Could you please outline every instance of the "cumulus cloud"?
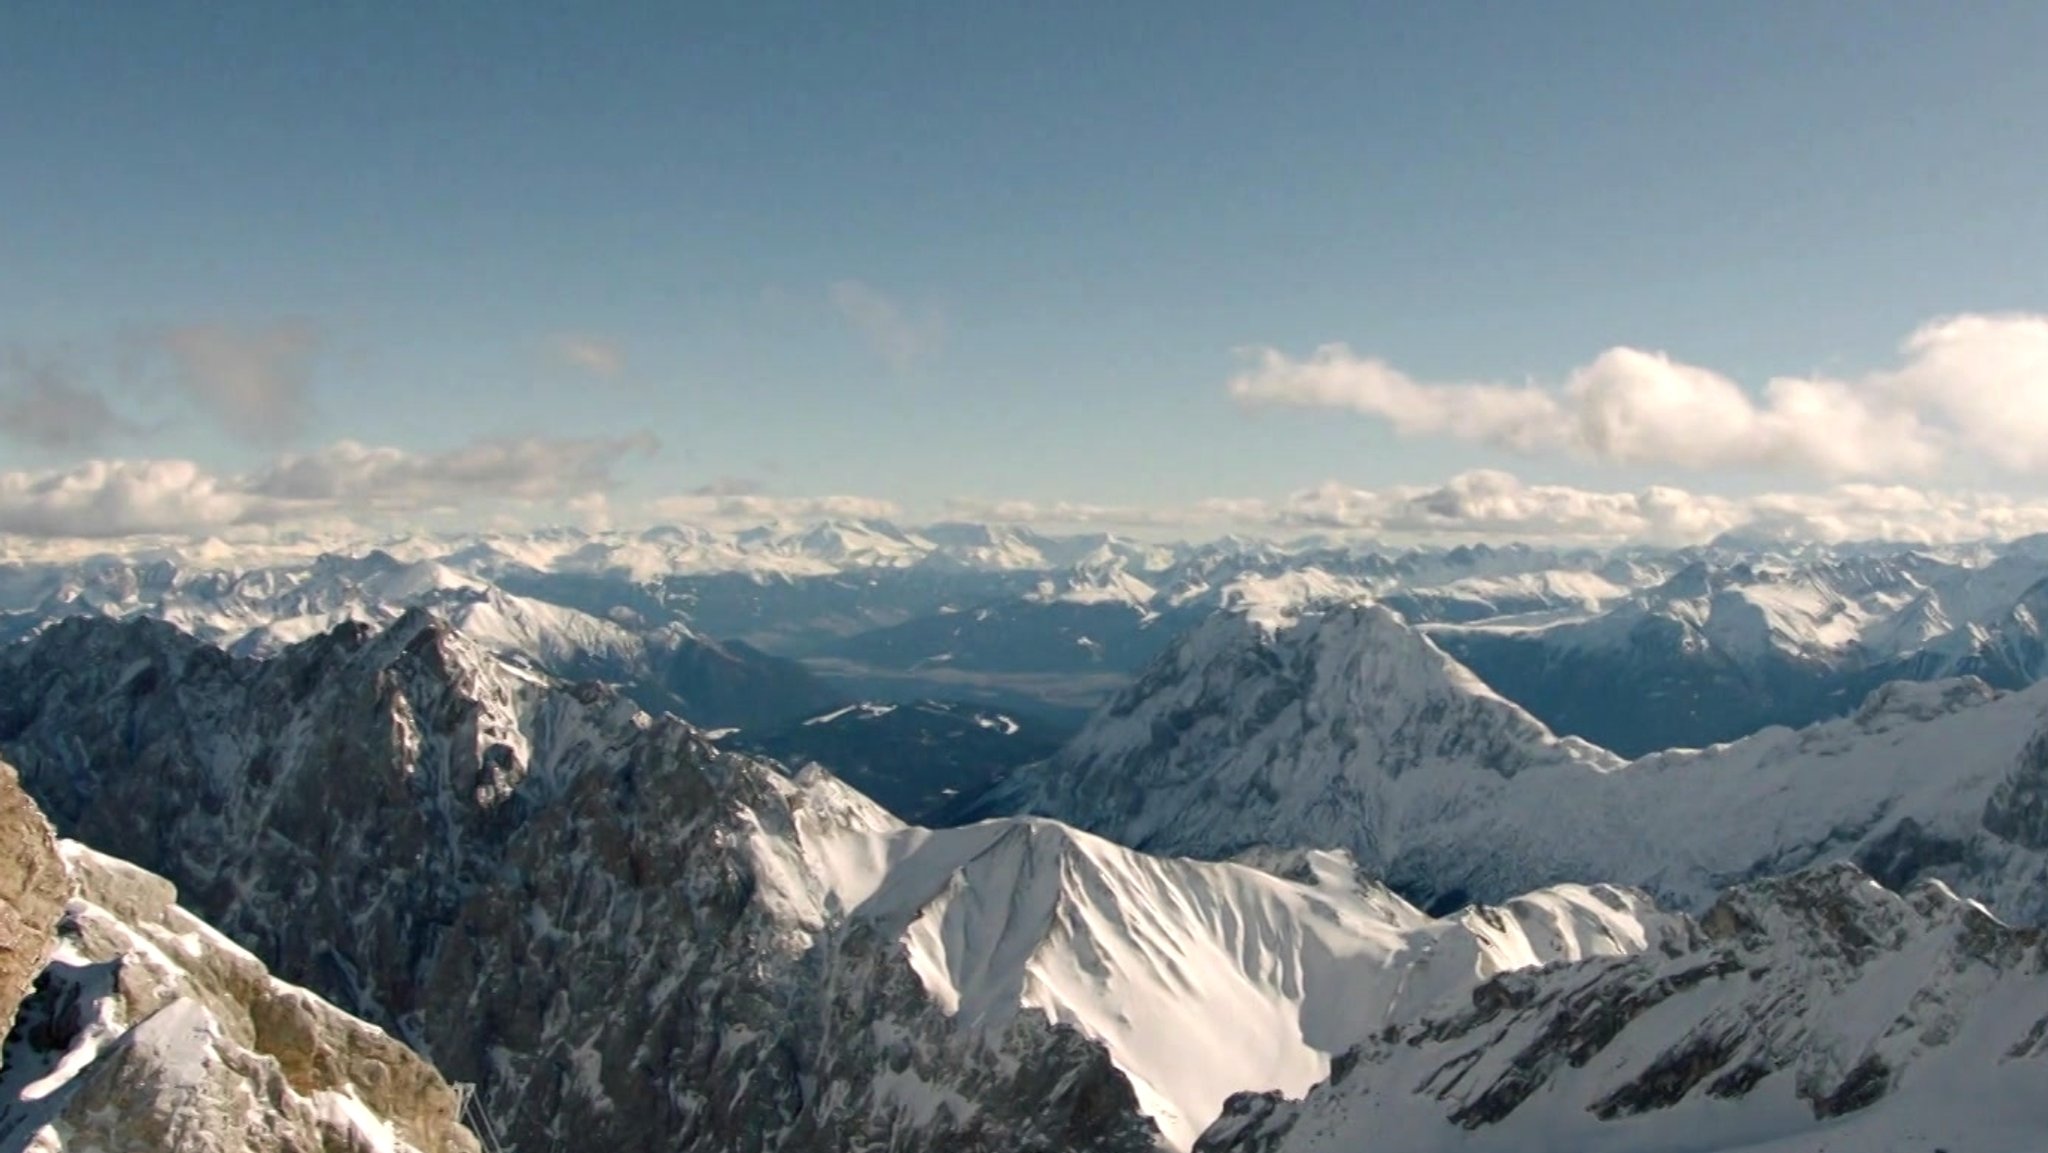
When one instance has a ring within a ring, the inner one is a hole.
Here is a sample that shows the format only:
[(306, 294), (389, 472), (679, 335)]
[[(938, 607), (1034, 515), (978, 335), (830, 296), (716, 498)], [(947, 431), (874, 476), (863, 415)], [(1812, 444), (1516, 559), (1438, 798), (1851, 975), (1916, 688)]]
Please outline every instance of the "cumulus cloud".
[(1724, 535), (1789, 543), (1877, 541), (1935, 544), (2004, 539), (2048, 530), (2048, 499), (1975, 491), (1928, 490), (1903, 486), (1848, 483), (1817, 490), (1730, 496), (1657, 485), (1631, 491), (1600, 491), (1569, 486), (1528, 484), (1505, 472), (1481, 470), (1461, 474), (1440, 485), (1361, 489), (1331, 482), (1272, 501), (1205, 501), (1236, 526), (1276, 533), (1330, 531), (1385, 538), (1546, 542), (1600, 546), (1640, 543), (1676, 546), (1703, 543)]
[(310, 381), (319, 339), (312, 326), (295, 320), (253, 325), (198, 324), (167, 329), (155, 335), (149, 343), (169, 360), (173, 384), (190, 400), (235, 436), (258, 443), (275, 444), (294, 439), (306, 429), (312, 412)]
[(1928, 414), (1951, 431), (1959, 447), (2011, 472), (2039, 473), (2048, 467), (2048, 315), (1963, 315), (1926, 324), (1903, 344), (1904, 366), (1874, 378), (1871, 387), (1889, 395), (1897, 403)]
[(231, 482), (212, 475), (190, 461), (87, 461), (59, 471), (0, 473), (0, 533), (36, 537), (110, 538), (137, 535), (207, 532), (243, 521), (251, 506), (250, 498)]
[(586, 333), (563, 333), (555, 335), (549, 342), (552, 355), (562, 364), (588, 374), (608, 379), (618, 377), (627, 365), (623, 349), (616, 342)]
[(1528, 485), (1509, 474), (1489, 469), (1460, 474), (1440, 486), (1364, 490), (1331, 483), (1296, 493), (1264, 510), (1239, 509), (1241, 516), (1277, 527), (1352, 531), (1391, 536), (1583, 541), (1590, 542), (1646, 541), (1677, 544), (1704, 540), (1745, 523), (1744, 510), (1727, 498), (1657, 486), (1634, 492), (1603, 492), (1556, 485)]
[(892, 368), (900, 373), (937, 354), (944, 342), (944, 324), (942, 318), (930, 308), (913, 308), (858, 280), (842, 280), (831, 285), (827, 293), (831, 308), (866, 344)]
[[(247, 474), (222, 474), (184, 460), (93, 460), (57, 470), (0, 472), (0, 536), (75, 541), (210, 534), (227, 530), (356, 535), (451, 514), (468, 526), (573, 522), (588, 528), (663, 522), (726, 528), (845, 519), (904, 519), (907, 510), (891, 500), (855, 495), (792, 496), (766, 493), (751, 484), (722, 482), (652, 501), (619, 503), (618, 464), (655, 446), (642, 437), (484, 441), (441, 452), (419, 452), (341, 442), (310, 453), (289, 454)], [(946, 502), (943, 517), (1066, 528), (1105, 528), (1196, 537), (1238, 530), (1281, 538), (1323, 533), (1404, 541), (1517, 541), (1579, 545), (1698, 544), (1723, 536), (1786, 542), (1882, 541), (1941, 544), (2048, 533), (2048, 498), (1850, 482), (1818, 490), (1730, 496), (1663, 486), (1611, 491), (1526, 482), (1506, 472), (1478, 469), (1436, 485), (1368, 489), (1329, 482), (1276, 498), (1214, 498), (1166, 508), (1016, 500)]]
[(1228, 383), (1231, 394), (1245, 404), (1340, 408), (1385, 421), (1399, 436), (1454, 438), (1527, 454), (1562, 453), (1608, 463), (1698, 470), (1745, 469), (1806, 473), (1832, 479), (1929, 476), (1958, 461), (1985, 463), (2013, 473), (2048, 472), (2048, 315), (1965, 315), (1929, 323), (1902, 342), (1898, 367), (1853, 378), (1783, 376), (1771, 379), (1755, 395), (1725, 375), (1655, 352), (1626, 347), (1610, 348), (1554, 385), (1417, 381), (1380, 359), (1360, 356), (1343, 345), (1327, 345), (1301, 360), (1272, 349), (1255, 350), (1248, 366)]
[(351, 523), (452, 512), (478, 516), (510, 507), (556, 509), (585, 520), (605, 514), (601, 498), (618, 486), (614, 471), (625, 458), (654, 451), (653, 437), (642, 435), (620, 438), (574, 438), (483, 441), (443, 452), (419, 452), (341, 442), (310, 453), (285, 455), (250, 474), (223, 475), (186, 460), (89, 461), (59, 470), (0, 472), (0, 534), (48, 538), (110, 538), (158, 534), (205, 534), (237, 526)]
[(1406, 541), (1517, 541), (1602, 547), (1637, 543), (1673, 546), (1704, 543), (1727, 534), (1768, 541), (1833, 543), (1865, 541), (1936, 544), (2002, 539), (2048, 530), (2048, 500), (1974, 491), (1931, 491), (1901, 486), (1848, 483), (1812, 491), (1729, 496), (1664, 485), (1613, 491), (1527, 483), (1507, 472), (1475, 469), (1436, 485), (1364, 489), (1331, 481), (1275, 499), (1212, 498), (1177, 507), (1144, 508), (1023, 501), (949, 501), (948, 517), (1061, 527), (1114, 527), (1138, 532), (1171, 530), (1192, 535), (1232, 530), (1284, 538), (1316, 533)]
[(96, 449), (113, 438), (142, 432), (144, 426), (118, 412), (105, 394), (76, 380), (70, 371), (54, 361), (31, 362), (16, 356), (0, 372), (0, 435), (26, 446), (50, 450), (71, 451)]

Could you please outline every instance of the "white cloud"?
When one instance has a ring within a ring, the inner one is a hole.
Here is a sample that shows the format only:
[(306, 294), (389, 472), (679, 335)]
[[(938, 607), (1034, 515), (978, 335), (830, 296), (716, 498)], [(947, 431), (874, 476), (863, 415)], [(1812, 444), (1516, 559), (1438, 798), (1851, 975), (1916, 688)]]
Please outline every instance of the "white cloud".
[(1483, 384), (1427, 384), (1418, 382), (1378, 358), (1360, 358), (1342, 344), (1323, 345), (1308, 360), (1294, 360), (1271, 348), (1256, 351), (1254, 366), (1229, 382), (1230, 393), (1244, 403), (1341, 408), (1385, 419), (1403, 436), (1444, 436), (1533, 452), (1563, 447), (1567, 419), (1557, 396), (1538, 388)]
[[(645, 502), (618, 503), (616, 468), (628, 456), (653, 450), (651, 436), (481, 442), (442, 452), (422, 453), (342, 442), (311, 453), (286, 455), (251, 473), (226, 476), (185, 460), (98, 460), (41, 472), (0, 472), (0, 537), (86, 541), (242, 532), (320, 535), (332, 544), (450, 517), (465, 527), (574, 523), (591, 529), (668, 522), (727, 528), (840, 519), (905, 519), (906, 510), (891, 500), (855, 495), (772, 495), (732, 481)], [(2048, 530), (2048, 498), (1853, 483), (1812, 491), (1729, 496), (1660, 485), (1620, 492), (1527, 483), (1506, 472), (1479, 469), (1435, 485), (1362, 489), (1332, 481), (1276, 499), (1220, 498), (1158, 508), (1022, 500), (946, 502), (942, 518), (1028, 524), (1058, 529), (1107, 528), (1198, 537), (1233, 530), (1280, 537), (1327, 533), (1403, 541), (1509, 541), (1589, 545), (1702, 543), (1723, 535), (1785, 542), (1887, 541), (1936, 544), (2007, 538)]]
[(2048, 315), (1962, 315), (1923, 325), (1902, 345), (1906, 360), (1900, 369), (1874, 377), (1873, 386), (1903, 405), (1927, 413), (1953, 431), (1958, 448), (2015, 473), (2038, 473), (2048, 467)]
[(111, 538), (151, 534), (204, 533), (243, 521), (255, 503), (234, 485), (188, 461), (88, 461), (58, 471), (0, 473), (0, 533), (32, 537)]
[(561, 363), (585, 373), (604, 378), (618, 377), (626, 366), (626, 358), (622, 347), (613, 341), (586, 333), (563, 333), (555, 335), (549, 342), (552, 353)]
[(237, 437), (261, 443), (277, 443), (294, 438), (305, 430), (311, 415), (310, 377), (319, 342), (315, 329), (302, 322), (281, 321), (249, 326), (202, 324), (167, 329), (157, 334), (151, 343), (169, 359), (173, 382), (187, 397)]
[(100, 539), (159, 534), (207, 534), (242, 525), (335, 525), (449, 513), (478, 517), (500, 509), (556, 510), (585, 519), (604, 514), (601, 498), (616, 486), (615, 469), (629, 456), (654, 451), (651, 435), (625, 437), (483, 441), (445, 452), (427, 453), (341, 442), (310, 453), (285, 455), (249, 475), (223, 475), (186, 460), (89, 461), (59, 470), (0, 472), (0, 533), (27, 537)]
[(830, 286), (827, 297), (834, 312), (856, 332), (866, 344), (892, 368), (900, 372), (936, 355), (944, 343), (945, 327), (941, 316), (930, 308), (913, 308), (858, 280), (842, 280)]
[(1608, 543), (1639, 541), (1674, 544), (1702, 541), (1744, 523), (1744, 512), (1729, 498), (1700, 495), (1661, 486), (1634, 492), (1602, 492), (1555, 485), (1528, 485), (1506, 472), (1482, 470), (1461, 474), (1439, 486), (1363, 490), (1330, 483), (1294, 494), (1250, 518), (1276, 528), (1344, 530), (1384, 536)]
[(1270, 532), (1333, 531), (1393, 539), (1514, 541), (1608, 545), (1628, 543), (1680, 545), (1704, 543), (1724, 534), (1771, 541), (1836, 543), (1862, 541), (1938, 544), (2004, 539), (2048, 530), (2048, 499), (1973, 491), (1947, 491), (1853, 483), (1812, 491), (1729, 496), (1658, 485), (1634, 491), (1599, 491), (1566, 486), (1526, 484), (1506, 472), (1482, 470), (1461, 474), (1438, 486), (1362, 490), (1332, 482), (1273, 501), (1206, 502), (1228, 514), (1232, 525)]
[(1341, 408), (1386, 421), (1402, 437), (1448, 437), (1527, 454), (1565, 453), (1597, 461), (1695, 470), (1744, 469), (1805, 473), (1831, 479), (1929, 476), (1950, 465), (1982, 463), (2013, 473), (2048, 472), (2048, 317), (2033, 315), (1965, 315), (1927, 324), (1903, 342), (1899, 367), (1850, 379), (1787, 376), (1770, 379), (1755, 396), (1725, 375), (1657, 353), (1622, 346), (1605, 351), (1556, 386), (1419, 382), (1377, 358), (1359, 356), (1343, 345), (1326, 345), (1304, 360), (1265, 348), (1228, 384), (1231, 394), (1246, 404)]

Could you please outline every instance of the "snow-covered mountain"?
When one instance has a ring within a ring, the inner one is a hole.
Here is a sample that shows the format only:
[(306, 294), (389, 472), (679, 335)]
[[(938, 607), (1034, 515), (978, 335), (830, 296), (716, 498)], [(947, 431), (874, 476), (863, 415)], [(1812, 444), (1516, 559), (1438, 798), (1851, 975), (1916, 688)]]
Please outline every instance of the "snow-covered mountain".
[[(2048, 998), (2039, 941), (1930, 883), (1898, 898), (1836, 860), (1859, 858), (1893, 882), (1939, 874), (2005, 908), (2047, 913), (2048, 699), (1965, 681), (1895, 686), (1846, 721), (1633, 764), (1543, 729), (1377, 605), (1316, 608), (1269, 595), (1204, 626), (1139, 685), (1118, 725), (1079, 742), (1154, 753), (1141, 779), (1222, 749), (1211, 786), (1158, 778), (1192, 836), (1229, 836), (1199, 805), (1229, 808), (1246, 829), (1334, 829), (1347, 813), (1367, 832), (1344, 853), (1261, 846), (1216, 862), (1152, 855), (1048, 819), (1010, 818), (937, 831), (904, 824), (823, 769), (788, 775), (594, 684), (567, 685), (503, 658), (422, 610), (381, 629), (351, 623), (260, 660), (228, 654), (154, 620), (69, 619), (0, 654), (0, 744), (62, 831), (171, 876), (192, 906), (276, 969), (391, 1029), (452, 1078), (474, 1081), (512, 1148), (1101, 1150), (1359, 1148), (1368, 1132), (1415, 1137), (1401, 1148), (1722, 1149), (1921, 1125), (1931, 1140), (1963, 1132), (1987, 1147), (2044, 1117), (2028, 1093)], [(1373, 877), (1382, 868), (1472, 894), (1493, 902), (1430, 917)], [(1513, 888), (1515, 877), (1602, 872), (1668, 894), (1700, 919), (1660, 912), (1641, 891), (1600, 884)], [(1982, 1124), (1949, 1130), (1931, 1105), (1962, 1091), (2005, 1094)], [(1335, 764), (1341, 787), (1312, 787)]]
[(308, 992), (272, 978), (259, 961), (178, 906), (169, 882), (72, 842), (57, 842), (7, 766), (0, 763), (0, 824), (6, 828), (8, 869), (0, 872), (0, 910), (9, 915), (1, 953), (33, 959), (38, 969), (33, 993), (17, 1009), (12, 996), (0, 1002), (0, 1028), (8, 1038), (0, 1059), (0, 1147), (50, 1153), (66, 1150), (207, 1150), (219, 1153), (326, 1153), (339, 1149), (418, 1153), (476, 1153), (481, 1145), (461, 1124), (457, 1096), (426, 1062), (397, 1041)]
[[(672, 527), (625, 534), (561, 530), (515, 535), (407, 538), (370, 553), (240, 565), (219, 548), (0, 567), (0, 641), (31, 633), (59, 615), (149, 613), (246, 652), (263, 652), (352, 618), (384, 623), (417, 604), (476, 616), (462, 627), (508, 651), (549, 651), (540, 668), (629, 684), (649, 708), (675, 708), (714, 727), (778, 725), (850, 700), (958, 699), (1079, 716), (1103, 702), (1181, 633), (1253, 589), (1315, 588), (1321, 597), (1369, 596), (1432, 632), (1440, 646), (1552, 728), (1630, 755), (1733, 739), (1773, 724), (1802, 725), (1844, 714), (1887, 680), (1976, 675), (2001, 688), (2029, 685), (2048, 670), (2048, 553), (2037, 542), (1947, 550), (1741, 546), (1612, 552), (1513, 546), (1399, 550), (1321, 540), (1152, 545), (1101, 534), (1064, 538), (995, 525), (945, 524), (910, 530), (874, 520), (733, 531)], [(663, 676), (691, 677), (701, 667), (750, 684), (713, 705), (703, 698), (719, 678), (664, 687)], [(816, 678), (807, 701), (764, 716), (754, 706), (800, 692), (798, 661)], [(669, 668), (659, 654), (684, 647), (697, 653)]]
[(2048, 1064), (2048, 954), (2039, 931), (2010, 928), (1932, 881), (1900, 895), (1840, 864), (1732, 890), (1707, 911), (1682, 947), (1558, 968), (1509, 972), (1478, 988), (1467, 1003), (1388, 1030), (1343, 1056), (1331, 1078), (1298, 1101), (1272, 1094), (1237, 1097), (1196, 1147), (1204, 1153), (1337, 1153), (1384, 1148), (1424, 1153), (1567, 1149), (1589, 1153), (1812, 1153), (1822, 1150), (2030, 1152), (2042, 1147), (2044, 1115), (2037, 1090)]
[(437, 561), (402, 561), (382, 551), (358, 557), (324, 555), (307, 564), (269, 567), (243, 572), (182, 570), (166, 562), (144, 565), (100, 564), (74, 570), (16, 571), (0, 587), (0, 608), (10, 610), (18, 632), (27, 635), (71, 616), (154, 617), (238, 654), (261, 657), (350, 621), (387, 625), (415, 608), (429, 609), (493, 652), (555, 675), (619, 683), (647, 708), (673, 710), (709, 726), (776, 726), (834, 705), (841, 699), (795, 662), (765, 654), (743, 643), (704, 638), (672, 616), (650, 619), (634, 609), (631, 597), (598, 613), (514, 593)]
[(1508, 968), (1664, 946), (1677, 923), (1625, 890), (1563, 886), (1443, 920), (1427, 917), (1332, 854), (1269, 855), (1252, 864), (1155, 859), (1049, 821), (1019, 819), (937, 831), (907, 826), (821, 769), (797, 776), (721, 751), (680, 721), (652, 719), (598, 686), (562, 686), (498, 660), (434, 618), (415, 612), (382, 632), (350, 624), (263, 661), (232, 657), (153, 621), (68, 620), (0, 659), (0, 740), (65, 833), (148, 860), (259, 955), (400, 1032), (451, 1075), (483, 1084), (484, 1100), (519, 1148), (553, 1147), (571, 1136), (609, 1148), (847, 1148), (869, 1143), (973, 1149), (1184, 1149), (1233, 1092), (1262, 1087), (1304, 1092), (1338, 1054), (1389, 1024)]
[(1048, 762), (1018, 770), (965, 813), (1030, 812), (1055, 817), (1149, 851), (1222, 859), (1259, 844), (1343, 849), (1430, 908), (1494, 899), (1550, 882), (1601, 880), (1641, 887), (1684, 908), (1698, 908), (1723, 886), (1825, 860), (1856, 859), (1891, 885), (1935, 876), (2023, 921), (2048, 916), (2048, 806), (2048, 684), (2004, 695), (1975, 679), (1885, 685), (1850, 716), (1801, 730), (1771, 729), (1726, 746), (1657, 754), (1631, 762), (1551, 730), (1491, 690), (1388, 610), (1367, 602), (1305, 610), (1280, 620), (1222, 614), (1182, 640)]
[(1598, 612), (1529, 617), (1430, 617), (1438, 644), (1554, 727), (1630, 753), (1733, 739), (1772, 724), (1802, 725), (1847, 712), (1872, 689), (1890, 680), (1976, 675), (2004, 689), (2032, 684), (2048, 670), (2042, 613), (2048, 610), (2048, 563), (2021, 549), (1978, 564), (1910, 552), (1791, 562), (1769, 557), (1693, 561), (1655, 585), (1609, 602)]
[[(848, 920), (844, 893), (796, 829), (810, 793), (769, 765), (722, 752), (680, 720), (651, 717), (597, 684), (564, 685), (499, 659), (421, 610), (382, 630), (351, 623), (262, 661), (231, 656), (153, 620), (68, 619), (0, 657), (0, 741), (60, 831), (165, 873), (196, 908), (272, 966), (405, 1037), (452, 1079), (474, 1081), (510, 1148), (790, 1150), (942, 1145), (964, 1149), (1152, 1150), (1157, 1132), (1101, 1048), (1032, 1014), (974, 1036), (934, 1008), (900, 941)], [(846, 822), (894, 823), (864, 800), (837, 807)]]

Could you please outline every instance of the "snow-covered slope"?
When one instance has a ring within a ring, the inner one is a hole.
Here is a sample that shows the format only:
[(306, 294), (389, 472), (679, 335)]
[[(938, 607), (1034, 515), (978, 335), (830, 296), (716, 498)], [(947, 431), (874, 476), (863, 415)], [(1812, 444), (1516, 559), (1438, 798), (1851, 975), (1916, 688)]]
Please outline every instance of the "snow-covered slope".
[(1370, 870), (1388, 870), (1408, 854), (1407, 830), (1426, 831), (1467, 813), (1495, 810), (1518, 777), (1549, 766), (1594, 776), (1619, 767), (1620, 759), (1580, 741), (1556, 738), (1518, 707), (1500, 698), (1389, 611), (1371, 603), (1352, 603), (1320, 610), (1257, 595), (1242, 602), (1245, 611), (1218, 613), (1185, 637), (1101, 712), (1052, 761), (1016, 772), (968, 809), (969, 816), (1012, 811), (1047, 814), (1149, 850), (1221, 859), (1261, 845), (1345, 848)]
[(1560, 738), (1488, 689), (1384, 608), (1356, 603), (1306, 613), (1277, 627), (1221, 616), (1183, 640), (1049, 762), (1020, 770), (985, 798), (978, 809), (1046, 814), (1151, 851), (1220, 858), (1259, 844), (1343, 849), (1431, 907), (1506, 896), (1541, 884), (1597, 880), (1636, 886), (1693, 909), (1726, 885), (1820, 861), (1854, 858), (1891, 884), (1939, 876), (2011, 917), (2032, 921), (2048, 913), (2048, 686), (2002, 695), (1975, 679), (1886, 685), (1851, 716), (1802, 730), (1772, 729), (1732, 744), (1626, 762), (1578, 741)]
[(503, 661), (421, 610), (381, 631), (351, 623), (264, 661), (232, 657), (155, 621), (68, 620), (0, 656), (0, 744), (19, 761), (25, 785), (66, 834), (142, 861), (176, 881), (187, 900), (289, 979), (300, 980), (406, 1037), (451, 1077), (475, 1082), (511, 1148), (826, 1150), (871, 1147), (1150, 1151), (1158, 1134), (1099, 1045), (1029, 1014), (987, 1034), (968, 1034), (935, 1008), (896, 940), (845, 918), (845, 903), (793, 830), (806, 793), (771, 766), (721, 752), (683, 722), (646, 715), (602, 685), (564, 685)]
[(233, 658), (153, 622), (70, 621), (0, 658), (0, 739), (66, 832), (147, 859), (276, 966), (402, 1030), (451, 1075), (475, 1080), (521, 1148), (551, 1147), (573, 1135), (609, 1148), (834, 1149), (872, 1144), (993, 1150), (1185, 1148), (1232, 1092), (1273, 1087), (1301, 1093), (1326, 1073), (1331, 1054), (1507, 968), (1658, 946), (1673, 923), (1625, 890), (1565, 887), (1433, 921), (1329, 854), (1267, 856), (1254, 864), (1159, 860), (1047, 821), (1021, 819), (932, 832), (905, 825), (821, 769), (791, 779), (771, 766), (721, 752), (684, 724), (649, 718), (600, 687), (563, 687), (502, 662), (432, 617), (416, 612), (382, 632), (349, 625), (262, 662)]
[(1297, 1102), (1271, 1095), (1239, 1097), (1198, 1145), (1204, 1153), (1338, 1153), (1387, 1148), (1413, 1153), (1566, 1149), (1588, 1153), (1809, 1153), (1837, 1150), (2033, 1153), (2048, 1120), (2038, 1087), (2048, 1067), (2048, 961), (2039, 932), (2011, 929), (1933, 882), (1896, 895), (1848, 866), (1832, 866), (1731, 891), (1706, 913), (1684, 947), (1546, 970), (1510, 972), (1483, 986), (1462, 1006), (1391, 1029), (1346, 1055), (1331, 1079)]
[[(1204, 863), (1147, 856), (1052, 822), (1023, 818), (937, 832), (891, 824), (875, 814), (846, 820), (841, 805), (805, 797), (796, 824), (837, 901), (890, 937), (906, 941), (909, 959), (937, 1006), (970, 1029), (989, 1030), (1032, 1010), (1103, 1044), (1173, 1148), (1186, 1148), (1232, 1093), (1255, 1083), (1298, 1095), (1327, 1073), (1329, 1057), (1386, 1026), (1505, 970), (1568, 959), (1625, 954), (1663, 943), (1676, 926), (1633, 894), (1609, 888), (1563, 887), (1445, 920), (1431, 920), (1378, 884), (1362, 880), (1340, 855), (1308, 854), (1287, 877), (1238, 863)], [(813, 792), (845, 787), (813, 775), (803, 780)]]

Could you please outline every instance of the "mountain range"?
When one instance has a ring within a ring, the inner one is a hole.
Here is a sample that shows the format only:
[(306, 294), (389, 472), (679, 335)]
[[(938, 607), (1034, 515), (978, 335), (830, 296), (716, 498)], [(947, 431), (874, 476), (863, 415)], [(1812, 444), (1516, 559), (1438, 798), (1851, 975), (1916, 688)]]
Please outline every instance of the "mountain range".
[(2003, 694), (1976, 677), (1885, 684), (1848, 716), (1798, 730), (1771, 728), (1729, 744), (1653, 754), (1630, 762), (1575, 737), (1561, 737), (1489, 687), (1389, 610), (1371, 603), (1330, 603), (1276, 618), (1228, 611), (1212, 617), (1103, 710), (1053, 759), (1019, 769), (964, 807), (963, 817), (1025, 811), (1054, 817), (1148, 851), (1221, 858), (1269, 843), (1344, 850), (1426, 908), (1447, 908), (1565, 879), (1603, 878), (1641, 887), (1676, 907), (1699, 908), (1721, 887), (1830, 859), (1853, 859), (1894, 886), (1938, 877), (2026, 921), (2048, 914), (2048, 834), (2037, 803), (2048, 767), (2048, 684)]
[[(0, 1068), (0, 1137), (40, 1149), (193, 1145), (228, 1115), (258, 1117), (243, 1148), (472, 1149), (481, 1136), (508, 1149), (1659, 1150), (2033, 1149), (2048, 995), (2038, 924), (2048, 912), (2048, 703), (2027, 656), (2039, 548), (1609, 555), (1513, 549), (1392, 553), (1320, 542), (1167, 547), (869, 525), (804, 535), (643, 534), (429, 542), (436, 549), (191, 567), (174, 558), (22, 564), (0, 572), (0, 605), (18, 642), (0, 648), (0, 746), (27, 795), (0, 794), (0, 993), (26, 992)], [(1728, 667), (1767, 683), (1780, 656), (1835, 686), (1795, 717), (1701, 747), (1617, 752), (1555, 723), (1536, 692), (1460, 657), (1477, 644), (1635, 667), (1616, 708), (1651, 719)], [(847, 691), (854, 662), (879, 681), (927, 618), (958, 627), (926, 638), (975, 655), (952, 680), (899, 679), (894, 698)], [(1029, 679), (1089, 675), (1108, 695), (1084, 722), (1005, 705)], [(1060, 667), (1076, 619), (1120, 642), (1126, 667)], [(662, 571), (688, 550), (756, 550), (787, 565)], [(705, 625), (706, 588), (737, 607), (753, 584), (761, 633)], [(1615, 640), (1678, 627), (1669, 650)], [(866, 656), (822, 652), (876, 633)]]
[(21, 559), (0, 567), (0, 639), (27, 635), (68, 614), (155, 615), (242, 652), (264, 652), (348, 618), (388, 623), (410, 606), (447, 606), (472, 633), (560, 675), (617, 682), (649, 709), (677, 711), (711, 728), (783, 727), (849, 703), (936, 700), (1034, 712), (1069, 731), (1188, 630), (1253, 587), (1292, 583), (1323, 597), (1371, 597), (1430, 633), (1440, 647), (1550, 727), (1628, 756), (1732, 740), (1771, 725), (1797, 726), (1850, 713), (1879, 684), (1975, 674), (2000, 689), (2032, 684), (2048, 666), (2041, 628), (2048, 550), (2037, 539), (1936, 550), (1877, 545), (1773, 551), (1735, 545), (1615, 552), (1511, 546), (1404, 550), (1321, 539), (1155, 544), (1104, 535), (1056, 537), (1010, 527), (958, 524), (913, 529), (866, 521), (724, 532), (696, 529), (401, 538), (372, 553), (283, 556), (214, 543), (127, 557)]

